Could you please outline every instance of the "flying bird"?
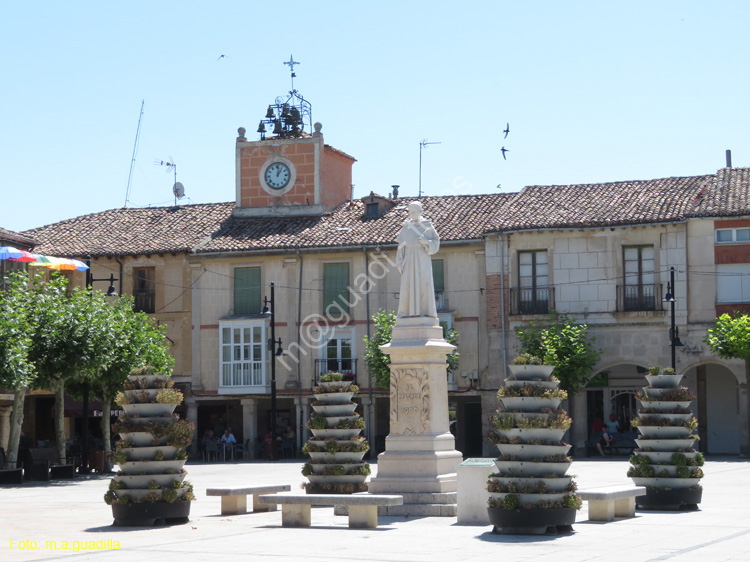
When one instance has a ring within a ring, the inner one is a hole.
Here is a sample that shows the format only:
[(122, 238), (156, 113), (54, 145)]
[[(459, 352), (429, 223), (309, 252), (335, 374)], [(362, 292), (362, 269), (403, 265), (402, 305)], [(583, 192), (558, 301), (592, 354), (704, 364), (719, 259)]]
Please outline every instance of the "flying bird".
[(217, 60), (217, 62), (223, 58), (224, 58), (227, 56), (223, 54), (219, 56)]
[(509, 151), (509, 150), (504, 147), (501, 148), (503, 159), (506, 160), (507, 160), (505, 153)]
[(510, 130), (509, 127), (509, 123), (506, 123), (506, 127), (504, 131), (503, 131), (505, 135), (504, 138), (507, 138), (508, 135)]

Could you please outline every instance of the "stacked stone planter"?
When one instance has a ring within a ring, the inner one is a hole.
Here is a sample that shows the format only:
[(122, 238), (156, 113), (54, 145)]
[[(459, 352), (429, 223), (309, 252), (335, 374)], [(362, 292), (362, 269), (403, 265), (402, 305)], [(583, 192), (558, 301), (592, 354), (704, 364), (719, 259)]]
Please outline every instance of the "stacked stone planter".
[(487, 487), (490, 496), (488, 512), (495, 534), (541, 534), (549, 532), (570, 532), (582, 500), (575, 493), (577, 487), (572, 477), (566, 474), (571, 462), (567, 454), (571, 446), (561, 441), (571, 420), (559, 406), (567, 394), (557, 388), (560, 383), (551, 376), (554, 367), (539, 365), (509, 365), (511, 375), (497, 394), (503, 406), (493, 418), (489, 438), (499, 449), (500, 455), (495, 462), (497, 472), (490, 475)]
[(350, 381), (342, 381), (339, 374), (328, 374), (314, 390), (315, 400), (311, 406), (313, 411), (308, 426), (313, 434), (302, 450), (311, 457), (301, 470), (308, 480), (305, 486), (307, 493), (329, 494), (334, 493), (350, 493), (367, 491), (366, 479), (370, 472), (369, 464), (362, 460), (369, 447), (368, 442), (360, 435), (364, 426), (362, 418), (355, 412), (357, 404), (351, 400), (359, 388)]
[(645, 376), (650, 384), (636, 395), (639, 407), (638, 416), (632, 423), (639, 430), (640, 438), (635, 440), (638, 446), (630, 460), (632, 466), (627, 473), (635, 484), (647, 487), (647, 495), (636, 498), (638, 508), (665, 510), (696, 509), (701, 500), (702, 489), (699, 483), (702, 476), (703, 455), (693, 449), (697, 439), (692, 435), (697, 426), (697, 421), (693, 416), (690, 405), (695, 396), (685, 387), (679, 385), (684, 375), (659, 374)]
[(191, 485), (185, 481), (186, 472), (182, 470), (187, 458), (186, 448), (192, 439), (193, 426), (173, 414), (178, 403), (157, 403), (157, 396), (162, 389), (175, 395), (177, 391), (165, 389), (171, 386), (171, 381), (167, 375), (154, 375), (136, 376), (129, 376), (121, 396), (120, 404), (124, 411), (113, 428), (121, 437), (114, 459), (119, 468), (119, 472), (110, 483), (109, 490), (105, 496), (105, 501), (112, 506), (115, 526), (142, 526), (160, 523), (183, 523), (188, 521), (191, 502), (194, 498)]

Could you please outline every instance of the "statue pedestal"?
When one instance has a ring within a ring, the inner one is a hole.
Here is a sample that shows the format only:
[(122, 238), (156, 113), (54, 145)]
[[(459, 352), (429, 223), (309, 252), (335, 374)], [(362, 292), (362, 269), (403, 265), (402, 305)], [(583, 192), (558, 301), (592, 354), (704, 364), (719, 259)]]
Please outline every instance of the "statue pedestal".
[(385, 451), (379, 455), (377, 475), (371, 479), (367, 489), (373, 494), (400, 494), (404, 496), (404, 505), (382, 508), (381, 514), (396, 515), (455, 516), (457, 512), (457, 466), (463, 460), (461, 452), (455, 450), (455, 440), (449, 429), (446, 356), (456, 348), (443, 340), (442, 329), (431, 317), (411, 317), (397, 319), (391, 343), (380, 348), (391, 357), (390, 408), (390, 433), (387, 437)]

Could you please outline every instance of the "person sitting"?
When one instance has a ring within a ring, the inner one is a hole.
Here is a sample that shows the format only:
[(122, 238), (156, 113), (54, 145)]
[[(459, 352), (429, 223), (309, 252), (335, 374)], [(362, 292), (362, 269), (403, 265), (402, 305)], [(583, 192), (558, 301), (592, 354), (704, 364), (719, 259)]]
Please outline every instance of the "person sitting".
[(225, 444), (235, 444), (236, 442), (235, 436), (231, 433), (231, 428), (227, 428), (221, 438), (220, 441)]

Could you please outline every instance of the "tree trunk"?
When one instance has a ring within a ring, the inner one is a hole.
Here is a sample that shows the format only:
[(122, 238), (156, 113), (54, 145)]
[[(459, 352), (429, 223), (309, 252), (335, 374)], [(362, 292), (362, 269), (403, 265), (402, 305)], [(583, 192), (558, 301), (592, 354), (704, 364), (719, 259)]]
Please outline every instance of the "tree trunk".
[(18, 468), (18, 452), (24, 414), (24, 404), (27, 387), (22, 387), (14, 391), (14, 395), (13, 406), (11, 416), (11, 422), (6, 463), (8, 468)]
[(56, 450), (57, 462), (61, 464), (65, 464), (66, 458), (66, 440), (64, 422), (64, 381), (60, 380), (56, 386), (55, 395), (55, 424)]
[[(112, 449), (111, 444), (111, 425), (110, 421), (111, 417), (111, 399), (105, 398), (101, 400), (102, 408), (102, 418), (101, 423), (103, 446), (105, 453), (105, 461), (104, 466), (105, 472), (111, 472), (112, 468), (111, 459), (109, 453)], [(103, 396), (106, 396), (106, 389), (104, 389)]]

